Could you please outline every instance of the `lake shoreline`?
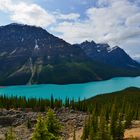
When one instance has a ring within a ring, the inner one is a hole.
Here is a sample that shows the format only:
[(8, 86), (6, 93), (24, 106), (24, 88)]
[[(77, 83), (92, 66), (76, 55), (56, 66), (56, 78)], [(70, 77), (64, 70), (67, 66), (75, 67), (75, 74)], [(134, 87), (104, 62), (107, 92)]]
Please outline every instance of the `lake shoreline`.
[(105, 81), (91, 82), (79, 84), (58, 85), (54, 84), (47, 84), (33, 85), (29, 85), (9, 86), (2, 88), (0, 88), (0, 95), (12, 96), (16, 96), (18, 97), (23, 96), (27, 98), (35, 98), (40, 99), (38, 98), (48, 99), (52, 96), (57, 99), (61, 99), (64, 101), (68, 96), (68, 98), (78, 100), (79, 98), (82, 100), (86, 98), (87, 99), (100, 94), (111, 93), (117, 91), (118, 91), (131, 87), (135, 87), (140, 88), (140, 76), (136, 77), (118, 77), (110, 79)]
[(31, 84), (26, 84), (12, 85), (0, 85), (0, 88), (8, 87), (15, 86), (29, 86), (44, 85), (61, 85), (59, 86), (63, 85), (61, 86), (66, 85), (74, 85), (72, 84), (76, 85), (81, 84), (86, 84), (96, 82), (103, 82), (108, 81), (113, 79), (122, 78), (133, 78), (140, 77), (140, 75), (136, 75), (138, 76), (118, 76), (110, 78), (95, 80), (88, 81), (82, 82), (78, 82), (64, 83), (52, 83), (54, 82), (50, 83), (45, 83)]

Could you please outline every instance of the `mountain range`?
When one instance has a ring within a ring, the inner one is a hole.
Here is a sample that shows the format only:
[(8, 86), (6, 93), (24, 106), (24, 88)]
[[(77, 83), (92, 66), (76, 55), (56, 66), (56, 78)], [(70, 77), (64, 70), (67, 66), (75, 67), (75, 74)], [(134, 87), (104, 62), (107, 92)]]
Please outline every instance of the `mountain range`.
[(25, 25), (13, 23), (5, 26), (0, 27), (0, 86), (14, 85), (35, 84), (49, 83), (62, 84), (89, 82), (92, 81), (109, 79), (109, 78), (121, 76), (136, 76), (140, 75), (140, 64), (132, 59), (125, 51), (117, 46), (112, 48), (107, 44), (97, 44), (93, 41), (86, 41), (80, 44), (75, 44), (73, 45), (47, 32), (47, 31), (40, 27)]
[(79, 45), (90, 58), (97, 61), (102, 62), (106, 64), (109, 64), (113, 66), (118, 67), (130, 69), (137, 68), (139, 67), (139, 63), (132, 59), (124, 50), (117, 46), (116, 46), (112, 48), (107, 44), (97, 44), (93, 41), (90, 42), (86, 41), (80, 44)]

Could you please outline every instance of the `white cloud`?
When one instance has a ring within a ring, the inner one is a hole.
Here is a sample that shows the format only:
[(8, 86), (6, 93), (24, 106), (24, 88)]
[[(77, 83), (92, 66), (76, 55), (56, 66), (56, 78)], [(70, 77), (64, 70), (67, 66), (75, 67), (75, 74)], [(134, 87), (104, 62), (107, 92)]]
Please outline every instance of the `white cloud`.
[(123, 47), (126, 51), (127, 53), (131, 55), (134, 59), (139, 60), (140, 60), (140, 47), (139, 49), (140, 45), (140, 42), (139, 41), (140, 37), (135, 37), (137, 38), (130, 38), (130, 39), (125, 41), (125, 42), (120, 44), (121, 48), (123, 45)]
[(0, 3), (0, 10), (5, 11), (5, 12), (12, 9), (12, 5), (11, 7), (12, 3), (11, 0), (1, 0)]
[[(112, 45), (117, 45), (124, 42), (130, 38), (134, 38), (140, 35), (140, 30), (139, 26), (140, 20), (139, 21), (140, 8), (134, 3), (132, 3), (127, 0), (99, 0), (98, 6), (99, 5), (101, 6), (97, 7), (93, 7), (89, 9), (86, 11), (87, 19), (85, 20), (78, 20), (71, 22), (67, 22), (67, 21), (59, 23), (57, 26), (52, 28), (52, 31), (59, 32), (61, 33), (61, 37), (70, 42), (73, 43), (81, 42), (87, 39), (88, 40), (94, 40), (97, 42), (104, 42), (108, 43)], [(107, 5), (105, 6), (102, 5)]]
[(55, 15), (57, 19), (66, 20), (78, 20), (80, 18), (80, 14), (76, 13), (64, 14), (59, 13), (55, 13)]
[(126, 23), (127, 27), (128, 26), (140, 27), (140, 13), (138, 13), (132, 16), (127, 18)]
[(27, 24), (32, 25), (42, 26), (45, 27), (50, 25), (55, 22), (55, 20), (54, 16), (47, 11), (43, 9), (43, 8), (36, 4), (26, 3), (28, 2), (22, 2), (20, 1), (16, 2), (12, 0), (0, 0), (0, 10), (4, 11), (9, 13), (10, 15), (11, 20), (15, 22)]
[(112, 4), (110, 3), (114, 0), (98, 0), (97, 2), (98, 6), (103, 7), (101, 6), (106, 6), (110, 4)]
[[(97, 7), (92, 7), (86, 10), (85, 14), (86, 18), (82, 19), (82, 16), (78, 13), (72, 13), (64, 14), (57, 10), (51, 12), (43, 8), (37, 4), (33, 3), (33, 0), (0, 0), (0, 10), (8, 14), (12, 21), (20, 23), (28, 24), (46, 27), (54, 33), (59, 34), (59, 38), (60, 37), (71, 43), (78, 43), (87, 40), (93, 40), (97, 42), (101, 42), (108, 43), (113, 46), (115, 45), (119, 45), (127, 50), (128, 53), (134, 55), (140, 54), (140, 51), (131, 51), (136, 47), (140, 46), (140, 13), (139, 0), (97, 0)], [(84, 4), (87, 0), (83, 0)], [(48, 26), (51, 25), (51, 28)]]
[(0, 11), (1, 11), (5, 12), (9, 14), (10, 18), (13, 22), (16, 22), (26, 24), (39, 26), (46, 27), (50, 25), (51, 25), (57, 21), (55, 20), (68, 20), (72, 21), (74, 20), (78, 20), (80, 16), (81, 15), (77, 13), (73, 13), (63, 14), (60, 12), (50, 12), (45, 9), (44, 9), (40, 6), (34, 3), (32, 3), (26, 0), (21, 1), (19, 0), (0, 0)]

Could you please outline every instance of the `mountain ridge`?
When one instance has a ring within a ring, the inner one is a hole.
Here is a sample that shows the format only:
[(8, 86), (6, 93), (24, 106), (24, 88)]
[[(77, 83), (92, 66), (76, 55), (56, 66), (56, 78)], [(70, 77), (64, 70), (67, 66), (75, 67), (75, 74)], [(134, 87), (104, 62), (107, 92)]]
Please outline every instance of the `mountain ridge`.
[(79, 45), (72, 45), (61, 39), (49, 33), (45, 29), (38, 27), (18, 24), (11, 24), (4, 26), (0, 26), (0, 66), (1, 64), (0, 71), (0, 85), (12, 85), (33, 84), (37, 84), (50, 83), (61, 84), (78, 83), (94, 81), (99, 80), (103, 80), (115, 77), (122, 76), (136, 76), (140, 75), (140, 68), (138, 65), (138, 69), (127, 69), (124, 67), (115, 67), (112, 65), (99, 61), (95, 59), (91, 59), (83, 49)]
[(78, 45), (84, 50), (84, 51), (91, 59), (105, 63), (105, 64), (109, 64), (110, 65), (119, 67), (126, 68), (130, 69), (139, 67), (139, 63), (132, 59), (123, 49), (118, 46), (115, 46), (111, 48), (108, 44), (104, 44), (98, 43), (97, 44), (93, 41), (90, 42), (86, 41)]

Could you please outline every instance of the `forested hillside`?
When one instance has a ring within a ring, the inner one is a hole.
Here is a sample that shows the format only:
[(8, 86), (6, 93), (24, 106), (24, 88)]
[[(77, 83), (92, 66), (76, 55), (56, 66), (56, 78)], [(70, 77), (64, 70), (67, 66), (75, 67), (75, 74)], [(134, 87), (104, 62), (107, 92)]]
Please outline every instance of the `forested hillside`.
[[(138, 88), (133, 88), (133, 87), (124, 90), (108, 94), (98, 95), (92, 98), (86, 100), (80, 101), (80, 97), (78, 101), (76, 101), (73, 99), (71, 100), (67, 97), (64, 102), (60, 99), (55, 99), (52, 95), (50, 99), (27, 99), (24, 97), (11, 97), (1, 96), (0, 99), (0, 107), (2, 108), (19, 110), (19, 109), (26, 112), (27, 111), (40, 112), (45, 112), (50, 108), (54, 109), (56, 112), (58, 109), (60, 114), (62, 112), (65, 113), (65, 109), (71, 111), (75, 110), (80, 111), (82, 116), (82, 112), (84, 112), (88, 114), (88, 116), (85, 121), (85, 124), (83, 124), (84, 129), (83, 130), (83, 134), (81, 138), (83, 140), (122, 140), (124, 137), (124, 133), (125, 129), (130, 127), (132, 119), (133, 120), (140, 120), (140, 89)], [(78, 129), (72, 126), (73, 128), (75, 134), (75, 129)], [(63, 111), (60, 111), (63, 107)], [(40, 127), (38, 126), (36, 125), (36, 127)], [(40, 119), (42, 118), (37, 118)]]
[(92, 140), (122, 140), (124, 137), (124, 132), (127, 127), (128, 129), (130, 125), (132, 120), (139, 120), (140, 118), (140, 89), (136, 88), (129, 88), (122, 91), (104, 95), (99, 95), (88, 100), (84, 103), (88, 107), (85, 109), (92, 113), (92, 115), (90, 114), (85, 123), (84, 129), (83, 132), (82, 140), (87, 140), (85, 139)]

